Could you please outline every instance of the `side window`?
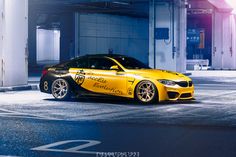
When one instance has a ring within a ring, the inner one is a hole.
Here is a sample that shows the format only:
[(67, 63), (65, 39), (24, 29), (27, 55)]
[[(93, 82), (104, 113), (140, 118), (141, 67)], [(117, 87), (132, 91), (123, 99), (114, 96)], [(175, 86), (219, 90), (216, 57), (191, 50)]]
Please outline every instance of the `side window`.
[(106, 70), (110, 70), (111, 66), (117, 65), (116, 63), (109, 59), (105, 58), (90, 58), (89, 61), (89, 68), (94, 69)]
[(75, 59), (68, 63), (67, 66), (67, 67), (72, 68), (88, 68), (88, 59), (86, 58), (77, 58), (79, 59)]

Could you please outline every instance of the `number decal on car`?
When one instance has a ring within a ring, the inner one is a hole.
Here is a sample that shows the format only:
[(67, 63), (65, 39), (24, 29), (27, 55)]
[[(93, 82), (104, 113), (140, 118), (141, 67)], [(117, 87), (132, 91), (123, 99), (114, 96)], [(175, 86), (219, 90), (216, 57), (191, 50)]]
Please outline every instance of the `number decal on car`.
[(46, 80), (44, 83), (44, 90), (47, 91), (48, 91), (48, 82)]

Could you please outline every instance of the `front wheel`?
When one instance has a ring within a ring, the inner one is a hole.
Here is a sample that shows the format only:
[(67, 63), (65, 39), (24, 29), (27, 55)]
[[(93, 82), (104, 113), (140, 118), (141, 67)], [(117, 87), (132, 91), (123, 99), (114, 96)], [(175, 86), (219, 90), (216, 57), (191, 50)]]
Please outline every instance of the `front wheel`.
[(153, 101), (158, 101), (158, 92), (156, 86), (150, 81), (141, 81), (136, 87), (135, 92), (136, 96), (135, 94), (137, 100), (142, 103), (147, 104), (155, 102)]
[(71, 96), (70, 86), (69, 86), (68, 82), (64, 79), (58, 79), (54, 81), (52, 85), (52, 95), (53, 95), (55, 99), (60, 100), (66, 100), (70, 98)]

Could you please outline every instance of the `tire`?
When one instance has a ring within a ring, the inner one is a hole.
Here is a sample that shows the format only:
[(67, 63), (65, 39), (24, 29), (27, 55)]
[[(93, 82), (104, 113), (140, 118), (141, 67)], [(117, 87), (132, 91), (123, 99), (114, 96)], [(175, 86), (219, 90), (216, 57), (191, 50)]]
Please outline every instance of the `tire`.
[(143, 81), (142, 81), (138, 83), (135, 89), (135, 95), (136, 101), (137, 99), (140, 103), (145, 104), (150, 104), (156, 102), (158, 102), (158, 91), (156, 87), (151, 81), (145, 81), (147, 80)]
[(71, 92), (69, 83), (64, 79), (60, 78), (61, 79), (57, 79), (52, 83), (51, 92), (52, 90), (52, 95), (53, 95), (55, 99), (60, 100), (67, 100), (71, 98)]

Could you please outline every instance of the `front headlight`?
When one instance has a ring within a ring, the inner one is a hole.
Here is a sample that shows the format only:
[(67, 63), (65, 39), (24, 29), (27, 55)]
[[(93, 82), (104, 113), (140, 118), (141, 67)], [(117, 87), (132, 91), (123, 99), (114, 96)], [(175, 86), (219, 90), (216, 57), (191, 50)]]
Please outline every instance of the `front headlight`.
[(173, 81), (169, 80), (158, 80), (159, 82), (165, 85), (171, 86), (175, 86), (177, 84)]

